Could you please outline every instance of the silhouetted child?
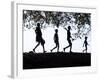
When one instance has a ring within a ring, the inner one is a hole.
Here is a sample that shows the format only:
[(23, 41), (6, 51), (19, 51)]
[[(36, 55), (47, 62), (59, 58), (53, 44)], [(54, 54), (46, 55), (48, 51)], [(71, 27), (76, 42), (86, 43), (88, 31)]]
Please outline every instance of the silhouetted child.
[(42, 37), (42, 33), (40, 27), (40, 23), (37, 23), (37, 26), (35, 31), (36, 35), (36, 42), (38, 42), (38, 43), (33, 50), (35, 53), (35, 49), (40, 45), (40, 42), (43, 48), (43, 52), (45, 53), (46, 51), (45, 50), (45, 46), (44, 48), (45, 41)]
[(87, 49), (88, 41), (87, 43), (87, 38), (86, 36), (83, 44), (83, 48), (85, 44), (85, 49), (84, 48), (83, 52), (86, 51), (87, 54)]
[(57, 48), (57, 52), (59, 52), (59, 39), (58, 34), (58, 30), (56, 28), (54, 36), (54, 41), (56, 45), (51, 51), (51, 52), (56, 48)]
[(72, 39), (71, 34), (70, 30), (72, 28), (69, 26), (68, 25), (68, 30), (65, 28), (64, 28), (67, 32), (67, 40), (69, 44), (69, 45), (64, 48), (63, 49), (65, 53), (65, 49), (69, 47), (70, 47), (70, 52), (73, 52), (71, 51), (72, 47), (71, 37)]

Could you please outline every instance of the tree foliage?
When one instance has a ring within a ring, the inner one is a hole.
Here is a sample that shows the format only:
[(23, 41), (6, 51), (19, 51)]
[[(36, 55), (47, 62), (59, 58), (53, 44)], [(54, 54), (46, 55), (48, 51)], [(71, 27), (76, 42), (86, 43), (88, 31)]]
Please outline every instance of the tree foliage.
[[(75, 26), (72, 26), (73, 30), (74, 29), (77, 29), (77, 33), (72, 34), (77, 38), (81, 38), (84, 34), (85, 36), (88, 35), (91, 30), (91, 14), (89, 13), (82, 13), (68, 12), (63, 12), (49, 11), (41, 11), (27, 10), (23, 10), (23, 23), (24, 27), (29, 28), (27, 29), (34, 28), (38, 22), (41, 24), (41, 28), (45, 28), (49, 26), (46, 25), (50, 25), (52, 24), (51, 28), (52, 27), (56, 26), (57, 28), (61, 27), (65, 27), (69, 25), (70, 24), (72, 25), (73, 24), (78, 26), (75, 28)], [(86, 27), (86, 23), (89, 27), (87, 29)], [(84, 31), (87, 30), (86, 32)]]

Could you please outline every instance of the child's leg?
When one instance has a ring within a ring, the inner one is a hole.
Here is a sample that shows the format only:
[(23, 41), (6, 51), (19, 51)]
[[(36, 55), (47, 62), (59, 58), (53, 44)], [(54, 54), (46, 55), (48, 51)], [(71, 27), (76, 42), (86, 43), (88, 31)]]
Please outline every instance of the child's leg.
[(35, 53), (35, 49), (39, 46), (40, 42), (38, 42), (38, 43), (33, 50)]
[(87, 44), (86, 46), (86, 54), (87, 52)]
[(41, 43), (41, 44), (43, 48), (43, 52), (45, 53), (46, 51), (45, 50), (44, 43)]
[(71, 51), (72, 49), (72, 44), (70, 39), (69, 44), (70, 48), (70, 52), (73, 52)]
[(42, 45), (43, 49), (44, 54), (45, 53), (45, 49), (44, 45)]
[(65, 49), (71, 46), (68, 46), (70, 45), (67, 46), (64, 48), (63, 49), (65, 53)]
[(58, 53), (59, 51), (59, 42), (57, 46), (58, 47), (57, 50)]
[(57, 43), (56, 45), (52, 50), (51, 48), (51, 53), (56, 47), (57, 49)]

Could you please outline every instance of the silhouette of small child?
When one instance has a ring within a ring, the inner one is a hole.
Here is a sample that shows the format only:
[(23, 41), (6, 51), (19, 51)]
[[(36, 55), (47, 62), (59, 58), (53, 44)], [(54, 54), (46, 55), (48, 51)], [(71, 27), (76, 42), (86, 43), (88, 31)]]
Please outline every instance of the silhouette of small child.
[(40, 45), (40, 42), (43, 48), (43, 52), (45, 53), (46, 51), (45, 50), (45, 46), (44, 48), (45, 41), (42, 37), (42, 33), (40, 27), (40, 23), (37, 23), (37, 26), (35, 31), (36, 35), (36, 42), (38, 42), (38, 43), (33, 50), (35, 53), (35, 49)]
[(56, 48), (57, 48), (57, 52), (59, 52), (59, 39), (58, 34), (58, 30), (56, 28), (54, 36), (54, 41), (56, 45), (51, 51), (51, 52)]
[(87, 54), (87, 49), (88, 41), (87, 43), (87, 38), (86, 36), (83, 44), (83, 48), (85, 44), (85, 49), (84, 48), (83, 52), (86, 51)]

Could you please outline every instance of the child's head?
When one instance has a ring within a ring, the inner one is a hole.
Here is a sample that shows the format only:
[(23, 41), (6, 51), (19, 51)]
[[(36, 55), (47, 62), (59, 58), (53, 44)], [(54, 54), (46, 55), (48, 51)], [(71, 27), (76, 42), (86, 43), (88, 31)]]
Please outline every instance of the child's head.
[(40, 27), (40, 23), (37, 23), (37, 27)]
[(71, 28), (71, 26), (68, 26), (68, 30), (72, 29)]
[(58, 33), (58, 29), (55, 29), (55, 32)]
[(87, 40), (87, 37), (85, 35), (85, 40)]

